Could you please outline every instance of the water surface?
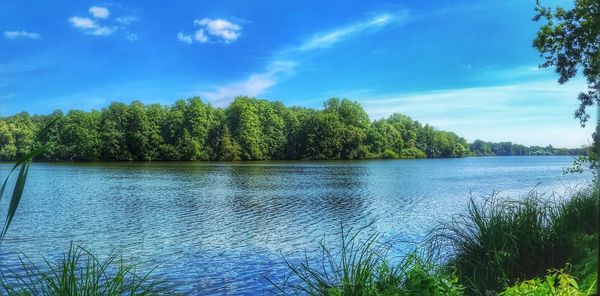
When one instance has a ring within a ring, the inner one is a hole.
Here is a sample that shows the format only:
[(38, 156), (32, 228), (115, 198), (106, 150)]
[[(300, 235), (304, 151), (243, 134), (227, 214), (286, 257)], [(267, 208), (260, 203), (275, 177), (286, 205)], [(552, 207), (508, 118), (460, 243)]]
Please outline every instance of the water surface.
[[(244, 295), (267, 294), (271, 286), (261, 275), (278, 280), (284, 272), (282, 254), (293, 261), (316, 248), (320, 239), (333, 237), (340, 232), (340, 223), (357, 227), (371, 224), (367, 230), (384, 234), (385, 239), (418, 243), (438, 223), (464, 210), (470, 194), (488, 194), (497, 189), (505, 195), (519, 196), (535, 188), (539, 191), (564, 193), (566, 189), (581, 186), (589, 175), (563, 175), (561, 169), (572, 164), (572, 157), (535, 157), (487, 157), (454, 159), (294, 162), (206, 163), (202, 162), (167, 163), (36, 163), (31, 167), (30, 178), (20, 207), (0, 253), (0, 264), (11, 267), (17, 265), (15, 253), (21, 251), (31, 257), (57, 258), (73, 241), (103, 256), (114, 250), (122, 251), (125, 257), (147, 269), (159, 265), (153, 275), (169, 282), (178, 291), (193, 294)], [(411, 243), (398, 243), (391, 251), (392, 257), (404, 254)], [(0, 163), (0, 171), (4, 176), (10, 165)]]

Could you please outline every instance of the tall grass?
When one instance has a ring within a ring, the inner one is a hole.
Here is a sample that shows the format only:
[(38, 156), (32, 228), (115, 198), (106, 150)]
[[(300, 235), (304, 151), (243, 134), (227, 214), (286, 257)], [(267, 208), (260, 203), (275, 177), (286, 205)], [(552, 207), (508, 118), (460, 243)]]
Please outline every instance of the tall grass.
[(281, 295), (345, 295), (349, 296), (376, 295), (462, 295), (462, 289), (458, 284), (457, 278), (443, 270), (428, 260), (414, 252), (407, 256), (400, 262), (396, 264), (391, 264), (387, 257), (390, 245), (379, 243), (381, 237), (375, 233), (362, 240), (357, 239), (361, 230), (355, 232), (351, 229), (347, 231), (342, 230), (338, 248), (332, 248), (321, 242), (320, 244), (321, 258), (314, 264), (307, 256), (300, 264), (293, 264), (289, 261), (285, 260), (290, 272), (283, 284), (272, 283)]
[(154, 295), (159, 292), (158, 282), (148, 279), (149, 273), (138, 275), (135, 265), (125, 263), (116, 253), (103, 260), (101, 260), (93, 254), (82, 247), (71, 245), (64, 257), (55, 264), (44, 259), (46, 265), (41, 267), (36, 265), (27, 256), (21, 256), (21, 272), (6, 269), (2, 271), (2, 285), (8, 295), (30, 296), (73, 295), (98, 296), (103, 295)]
[(531, 193), (522, 200), (509, 200), (500, 198), (496, 195), (480, 201), (472, 199), (466, 214), (457, 217), (435, 230), (430, 238), (430, 247), (446, 257), (447, 264), (455, 270), (461, 283), (466, 286), (468, 294), (481, 295), (500, 292), (506, 287), (521, 281), (541, 276), (548, 270), (561, 268), (571, 261), (582, 259), (582, 236), (592, 236), (591, 242), (597, 241), (598, 201), (598, 191), (590, 189), (575, 193), (569, 200), (559, 201), (544, 199), (535, 193)]

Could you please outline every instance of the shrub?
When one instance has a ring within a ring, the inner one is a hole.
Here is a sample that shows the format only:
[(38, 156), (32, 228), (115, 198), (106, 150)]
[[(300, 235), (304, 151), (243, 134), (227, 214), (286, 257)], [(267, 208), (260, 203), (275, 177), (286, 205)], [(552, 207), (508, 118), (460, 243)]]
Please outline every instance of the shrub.
[(401, 150), (400, 157), (400, 158), (407, 159), (416, 159), (425, 158), (427, 157), (426, 153), (419, 149), (414, 147), (412, 147), (405, 149)]

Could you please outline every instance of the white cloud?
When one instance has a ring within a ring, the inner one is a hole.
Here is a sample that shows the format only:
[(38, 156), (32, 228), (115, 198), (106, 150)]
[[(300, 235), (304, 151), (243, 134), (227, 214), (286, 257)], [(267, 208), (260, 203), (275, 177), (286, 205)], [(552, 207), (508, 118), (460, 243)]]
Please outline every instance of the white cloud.
[(328, 32), (317, 34), (307, 40), (297, 48), (303, 51), (329, 47), (350, 37), (366, 31), (372, 29), (384, 27), (393, 21), (404, 21), (407, 15), (405, 12), (394, 14), (381, 14), (365, 21), (354, 23)]
[(199, 27), (194, 33), (193, 35), (187, 35), (182, 32), (177, 34), (179, 41), (190, 44), (194, 41), (199, 43), (218, 42), (230, 43), (238, 39), (241, 35), (242, 27), (239, 25), (224, 19), (216, 19), (204, 18), (202, 19), (193, 21), (194, 25)]
[(73, 27), (81, 29), (94, 29), (98, 27), (94, 20), (90, 19), (91, 18), (86, 18), (74, 16), (74, 17), (69, 18), (68, 21), (72, 23)]
[(107, 19), (110, 14), (110, 13), (107, 8), (103, 7), (93, 6), (89, 8), (89, 13), (93, 15), (96, 18)]
[(189, 44), (191, 44), (193, 42), (192, 37), (191, 35), (185, 35), (184, 33), (180, 32), (177, 35), (177, 39), (182, 42)]
[(4, 33), (4, 37), (8, 39), (26, 38), (31, 39), (39, 39), (41, 38), (40, 34), (24, 31), (5, 31)]
[(241, 26), (239, 25), (223, 19), (215, 19), (206, 18), (199, 20), (194, 20), (194, 24), (201, 27), (206, 29), (207, 33), (213, 36), (220, 38), (227, 43), (233, 42), (239, 38), (241, 33)]
[(194, 35), (194, 40), (195, 40), (201, 43), (205, 43), (208, 42), (208, 38), (204, 32), (205, 31), (201, 29), (197, 31), (196, 32)]
[[(108, 20), (110, 13), (107, 7), (93, 6), (88, 9), (93, 18), (87, 17), (73, 16), (67, 19), (72, 25), (72, 26), (78, 29), (85, 34), (97, 36), (107, 36), (112, 34), (118, 30), (126, 30), (126, 26), (138, 20), (136, 16), (123, 16), (115, 18), (114, 21)], [(137, 40), (137, 34), (126, 31), (124, 37), (128, 40), (133, 41)]]
[(89, 18), (85, 18), (75, 16), (68, 19), (74, 27), (79, 29), (86, 34), (90, 35), (99, 36), (106, 36), (110, 35), (116, 31), (118, 27), (100, 26), (93, 20)]

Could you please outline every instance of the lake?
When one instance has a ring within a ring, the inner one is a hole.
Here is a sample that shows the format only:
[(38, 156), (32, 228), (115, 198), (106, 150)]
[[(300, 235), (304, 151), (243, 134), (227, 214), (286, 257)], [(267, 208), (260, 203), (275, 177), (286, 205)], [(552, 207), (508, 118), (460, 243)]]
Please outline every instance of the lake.
[[(484, 195), (496, 190), (507, 196), (518, 197), (533, 189), (549, 194), (584, 185), (590, 175), (575, 174), (563, 175), (562, 168), (571, 165), (573, 158), (565, 156), (524, 157), (474, 157), (455, 159), (398, 160), (208, 163), (204, 162), (162, 163), (34, 163), (22, 202), (0, 252), (0, 265), (11, 267), (18, 265), (16, 253), (20, 251), (36, 260), (41, 256), (57, 258), (68, 249), (70, 242), (79, 244), (102, 256), (121, 250), (125, 258), (146, 270), (158, 265), (153, 276), (167, 281), (176, 290), (190, 294), (243, 295), (267, 294), (272, 287), (262, 276), (280, 280), (286, 271), (282, 256), (294, 261), (316, 249), (321, 238), (336, 240), (341, 224), (355, 227), (368, 226), (365, 232), (381, 233), (385, 239), (397, 242), (389, 255), (401, 256), (439, 223), (465, 210), (470, 195)], [(10, 164), (0, 164), (0, 171), (4, 177)]]

